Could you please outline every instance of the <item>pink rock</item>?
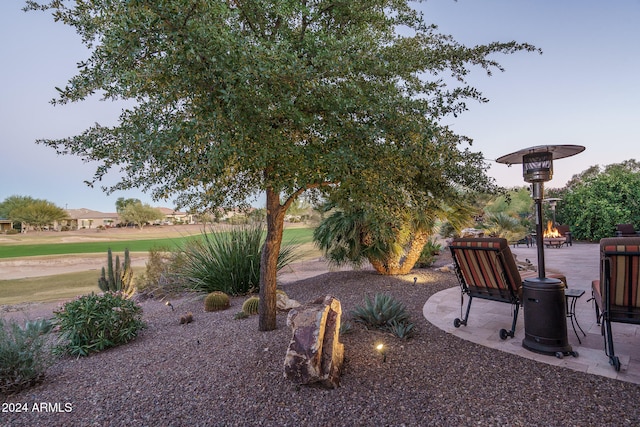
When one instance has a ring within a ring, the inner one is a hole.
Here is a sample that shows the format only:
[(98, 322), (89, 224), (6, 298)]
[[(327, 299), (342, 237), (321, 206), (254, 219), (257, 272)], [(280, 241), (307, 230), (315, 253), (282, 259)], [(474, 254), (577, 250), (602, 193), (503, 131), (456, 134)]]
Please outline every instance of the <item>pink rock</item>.
[(292, 328), (293, 334), (284, 362), (284, 376), (299, 384), (318, 384), (330, 388), (338, 387), (340, 383), (340, 374), (344, 358), (344, 346), (339, 340), (339, 336), (341, 313), (341, 305), (339, 300), (329, 295), (324, 298), (291, 310), (287, 318), (287, 325)]

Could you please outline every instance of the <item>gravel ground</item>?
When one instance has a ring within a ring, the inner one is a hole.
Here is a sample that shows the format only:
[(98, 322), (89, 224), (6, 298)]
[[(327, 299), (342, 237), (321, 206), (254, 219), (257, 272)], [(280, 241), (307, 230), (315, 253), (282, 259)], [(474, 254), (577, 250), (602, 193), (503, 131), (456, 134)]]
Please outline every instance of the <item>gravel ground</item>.
[[(346, 355), (341, 387), (331, 390), (294, 384), (283, 377), (283, 363), (291, 332), (286, 325), (286, 314), (278, 314), (278, 330), (259, 333), (257, 316), (235, 321), (233, 315), (240, 311), (243, 298), (234, 298), (229, 311), (204, 313), (201, 298), (187, 298), (174, 301), (175, 313), (158, 300), (143, 303), (148, 328), (130, 344), (81, 359), (65, 357), (48, 370), (43, 384), (1, 400), (0, 426), (399, 426), (536, 425), (543, 426), (640, 425), (640, 386), (552, 366), (473, 344), (448, 335), (426, 321), (422, 315), (423, 304), (432, 294), (457, 284), (453, 274), (424, 268), (404, 277), (385, 277), (368, 270), (331, 272), (281, 286), (291, 297), (303, 303), (331, 293), (342, 302), (343, 322), (353, 308), (363, 303), (364, 296), (386, 291), (405, 303), (417, 328), (414, 338), (407, 341), (356, 326), (351, 333), (341, 336)], [(194, 323), (180, 326), (178, 318), (188, 310), (194, 313)], [(382, 340), (388, 347), (385, 363), (373, 347)], [(26, 404), (28, 412), (13, 412), (16, 403)], [(42, 413), (33, 410), (44, 403)]]

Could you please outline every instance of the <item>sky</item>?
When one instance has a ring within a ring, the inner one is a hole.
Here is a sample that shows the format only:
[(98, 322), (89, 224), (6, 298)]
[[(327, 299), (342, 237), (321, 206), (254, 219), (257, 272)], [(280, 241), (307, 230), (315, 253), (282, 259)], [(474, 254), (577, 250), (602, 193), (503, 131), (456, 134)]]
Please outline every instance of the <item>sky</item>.
[[(606, 165), (640, 157), (640, 0), (428, 0), (414, 5), (423, 12), (427, 22), (438, 25), (440, 32), (450, 34), (458, 41), (469, 46), (497, 41), (514, 41), (535, 44), (544, 54), (522, 52), (494, 57), (507, 69), (489, 77), (481, 70), (474, 70), (468, 81), (489, 99), (489, 103), (468, 102), (469, 111), (443, 121), (457, 132), (473, 139), (472, 150), (482, 152), (491, 165), (489, 173), (501, 186), (524, 186), (521, 165), (508, 166), (493, 162), (496, 158), (531, 146), (563, 144), (582, 145), (586, 150), (575, 156), (554, 161), (554, 177), (545, 188), (562, 187), (574, 175), (594, 165)], [(76, 63), (87, 57), (88, 52), (72, 28), (54, 22), (49, 14), (42, 12), (22, 12), (22, 0), (1, 0), (0, 5), (0, 148), (0, 201), (13, 194), (49, 200), (62, 208), (86, 208), (113, 213), (117, 197), (137, 198), (154, 206), (173, 207), (171, 201), (153, 202), (148, 194), (133, 190), (106, 195), (99, 187), (89, 188), (84, 182), (93, 176), (95, 165), (85, 164), (77, 157), (56, 155), (55, 149), (34, 143), (38, 139), (53, 139), (76, 135), (95, 123), (107, 126), (116, 124), (122, 105), (93, 99), (70, 105), (52, 106), (49, 101), (56, 97), (56, 86), (63, 87), (76, 72)]]

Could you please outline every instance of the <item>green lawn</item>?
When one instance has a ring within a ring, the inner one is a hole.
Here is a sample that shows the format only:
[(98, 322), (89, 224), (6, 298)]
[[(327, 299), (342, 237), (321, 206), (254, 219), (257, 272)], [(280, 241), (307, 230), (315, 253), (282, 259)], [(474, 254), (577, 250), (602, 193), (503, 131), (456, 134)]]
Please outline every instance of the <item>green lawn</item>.
[[(95, 253), (106, 253), (109, 248), (116, 252), (122, 252), (126, 247), (132, 252), (147, 252), (153, 248), (166, 248), (171, 249), (180, 246), (184, 241), (199, 237), (197, 235), (184, 237), (152, 239), (146, 240), (110, 241), (86, 242), (64, 243), (24, 244), (0, 244), (0, 259), (5, 258), (12, 258), (38, 256)], [(312, 242), (313, 228), (291, 228), (284, 230), (284, 242), (291, 241), (301, 244)]]
[[(48, 276), (5, 280), (0, 280), (0, 305), (28, 302), (42, 302), (62, 300), (72, 298), (76, 296), (100, 291), (97, 284), (99, 270)], [(106, 253), (109, 247), (116, 252), (121, 252), (126, 248), (133, 252), (146, 252), (153, 247), (164, 247), (171, 248), (179, 245), (187, 239), (198, 238), (198, 235), (184, 237), (141, 240), (88, 242), (76, 243), (53, 243), (0, 245), (0, 258), (26, 257), (33, 256), (96, 253)], [(299, 244), (302, 255), (306, 252), (316, 254), (312, 242), (313, 228), (291, 228), (285, 229), (283, 239), (285, 243), (292, 242)]]

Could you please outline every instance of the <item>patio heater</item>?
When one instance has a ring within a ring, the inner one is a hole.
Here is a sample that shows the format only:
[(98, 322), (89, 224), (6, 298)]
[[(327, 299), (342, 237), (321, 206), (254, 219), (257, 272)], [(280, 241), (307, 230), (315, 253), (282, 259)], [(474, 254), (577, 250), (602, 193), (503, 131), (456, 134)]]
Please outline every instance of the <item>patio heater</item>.
[(566, 317), (566, 308), (564, 290), (564, 284), (560, 280), (546, 277), (544, 255), (542, 207), (544, 188), (544, 182), (551, 180), (553, 172), (553, 160), (572, 156), (584, 151), (585, 147), (574, 145), (547, 145), (527, 148), (498, 158), (497, 162), (509, 165), (522, 163), (524, 180), (532, 185), (532, 196), (535, 203), (536, 225), (536, 238), (538, 269), (538, 278), (526, 279), (523, 284), (523, 298), (525, 337), (522, 344), (524, 348), (539, 353), (551, 355), (561, 358), (567, 355), (577, 356), (568, 343)]
[(556, 207), (558, 202), (562, 200), (561, 198), (546, 198), (542, 201), (548, 203), (552, 213), (553, 226), (555, 227), (556, 225)]

